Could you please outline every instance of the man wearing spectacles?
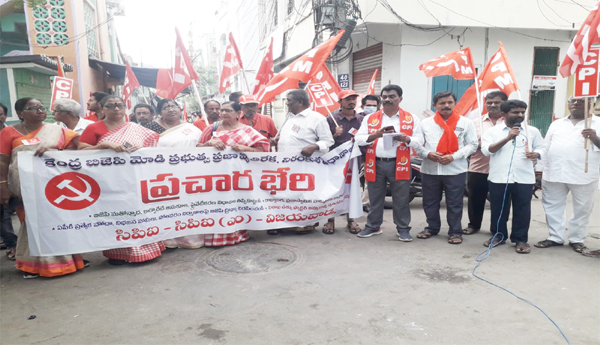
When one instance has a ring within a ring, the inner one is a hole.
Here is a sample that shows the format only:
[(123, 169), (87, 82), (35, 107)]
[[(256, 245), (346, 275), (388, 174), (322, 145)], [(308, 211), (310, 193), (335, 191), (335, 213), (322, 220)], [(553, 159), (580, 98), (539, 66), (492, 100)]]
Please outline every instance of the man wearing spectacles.
[[(593, 209), (595, 198), (595, 191), (598, 185), (600, 176), (600, 138), (598, 134), (600, 130), (600, 120), (592, 115), (590, 128), (585, 128), (585, 99), (579, 99), (569, 98), (568, 103), (569, 115), (552, 123), (549, 128), (545, 138), (547, 151), (542, 178), (542, 187), (543, 191), (542, 202), (545, 211), (549, 233), (549, 237), (545, 240), (538, 242), (535, 246), (539, 248), (546, 248), (554, 246), (563, 246), (568, 236), (569, 244), (575, 252), (582, 253), (585, 249), (584, 240), (587, 235), (587, 228)], [(567, 224), (565, 214), (567, 195), (571, 192), (573, 203), (573, 215)], [(584, 147), (584, 139), (589, 139), (591, 143), (588, 159), (588, 170), (585, 174), (585, 163), (586, 151)], [(590, 104), (588, 111), (592, 110)], [(568, 235), (565, 234), (568, 227)]]
[(155, 113), (154, 106), (147, 104), (139, 103), (133, 108), (134, 118), (133, 116), (134, 121), (143, 126), (146, 127), (154, 120)]
[(68, 128), (80, 134), (84, 131), (86, 127), (95, 122), (88, 120), (82, 119), (79, 115), (81, 111), (81, 105), (77, 102), (71, 99), (59, 99), (54, 102), (54, 109), (52, 113), (56, 120), (56, 121), (61, 122), (63, 126)]
[(469, 222), (467, 228), (463, 229), (463, 234), (470, 235), (480, 231), (488, 192), (488, 186), (489, 164), (490, 158), (484, 155), (481, 150), (481, 138), (485, 131), (504, 121), (500, 108), (500, 104), (508, 99), (506, 94), (500, 91), (491, 92), (485, 96), (485, 105), (488, 112), (480, 117), (473, 119), (479, 142), (479, 146), (476, 152), (472, 154), (470, 158), (467, 182), (468, 198), (468, 214)]

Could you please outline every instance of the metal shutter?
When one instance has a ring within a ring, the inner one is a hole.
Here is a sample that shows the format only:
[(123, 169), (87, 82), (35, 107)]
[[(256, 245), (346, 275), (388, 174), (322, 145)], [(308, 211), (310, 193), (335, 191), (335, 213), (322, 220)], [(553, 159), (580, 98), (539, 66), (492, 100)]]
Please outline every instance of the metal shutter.
[(382, 54), (383, 49), (383, 45), (381, 43), (353, 53), (353, 88), (357, 93), (362, 94), (366, 93), (373, 74), (377, 68), (379, 70), (376, 77), (375, 88), (375, 94), (379, 94), (381, 87)]

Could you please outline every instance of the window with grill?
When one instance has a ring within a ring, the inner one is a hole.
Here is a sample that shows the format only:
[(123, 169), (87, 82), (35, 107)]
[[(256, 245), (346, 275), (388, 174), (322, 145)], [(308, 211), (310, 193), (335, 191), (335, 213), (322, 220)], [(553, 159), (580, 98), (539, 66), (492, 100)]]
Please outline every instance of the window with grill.
[(94, 57), (98, 58), (98, 45), (97, 32), (96, 13), (94, 8), (91, 4), (84, 0), (84, 16), (86, 31), (86, 36), (88, 48), (88, 55)]

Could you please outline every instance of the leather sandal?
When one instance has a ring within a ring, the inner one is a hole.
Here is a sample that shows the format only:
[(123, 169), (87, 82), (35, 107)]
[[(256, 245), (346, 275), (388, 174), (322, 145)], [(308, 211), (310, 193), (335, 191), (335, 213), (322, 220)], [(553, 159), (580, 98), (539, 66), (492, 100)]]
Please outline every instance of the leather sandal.
[(361, 230), (360, 226), (355, 222), (354, 221), (350, 221), (352, 222), (348, 223), (347, 228), (351, 234), (358, 234)]
[(323, 233), (326, 234), (330, 234), (328, 235), (334, 234), (335, 230), (335, 222), (333, 221), (328, 221), (324, 226), (322, 230)]
[(423, 230), (417, 234), (417, 238), (422, 239), (427, 239), (433, 236), (439, 235), (437, 233), (433, 233), (427, 230)]

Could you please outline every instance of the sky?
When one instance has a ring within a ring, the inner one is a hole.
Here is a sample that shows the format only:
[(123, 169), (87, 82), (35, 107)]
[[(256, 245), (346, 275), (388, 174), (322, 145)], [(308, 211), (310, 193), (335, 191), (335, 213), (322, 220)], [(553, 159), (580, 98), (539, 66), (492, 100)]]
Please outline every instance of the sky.
[(217, 24), (214, 14), (220, 1), (210, 0), (121, 0), (125, 10), (125, 16), (119, 16), (115, 18), (116, 29), (123, 53), (132, 57), (134, 63), (157, 67), (170, 67), (174, 61), (175, 33), (175, 26), (177, 26), (187, 47), (187, 35), (191, 22), (195, 22), (194, 26), (197, 33), (213, 32), (212, 28)]

